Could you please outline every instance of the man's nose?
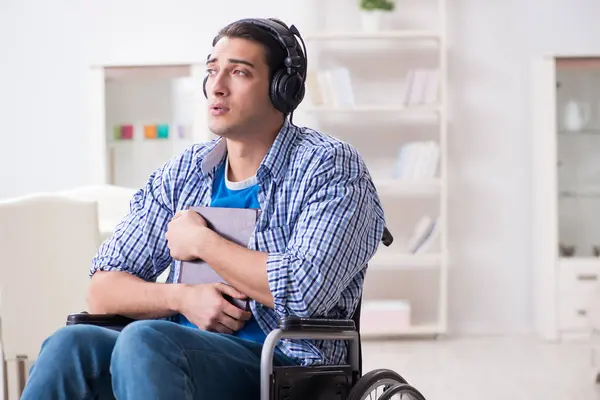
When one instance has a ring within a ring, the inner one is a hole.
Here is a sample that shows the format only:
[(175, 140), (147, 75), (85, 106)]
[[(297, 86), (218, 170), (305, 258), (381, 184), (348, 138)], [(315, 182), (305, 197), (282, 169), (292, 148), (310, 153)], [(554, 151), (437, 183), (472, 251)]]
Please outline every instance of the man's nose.
[[(227, 78), (223, 73), (218, 73), (212, 77), (211, 88), (211, 92), (213, 96), (220, 97), (228, 95), (228, 89)], [(211, 78), (208, 79), (211, 81)]]

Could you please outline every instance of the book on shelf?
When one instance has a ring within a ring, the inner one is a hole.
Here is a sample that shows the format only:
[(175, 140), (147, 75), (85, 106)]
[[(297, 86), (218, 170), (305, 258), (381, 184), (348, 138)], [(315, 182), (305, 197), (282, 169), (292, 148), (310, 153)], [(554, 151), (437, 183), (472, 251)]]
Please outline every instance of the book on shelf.
[[(338, 108), (349, 107), (356, 105), (351, 75), (347, 67), (334, 67), (330, 68), (308, 71), (307, 76), (307, 94), (314, 106), (322, 106)], [(399, 102), (403, 106), (411, 106), (436, 103), (438, 100), (440, 75), (438, 69), (427, 68), (409, 69), (404, 78), (404, 85), (395, 103)]]
[(440, 78), (439, 74), (439, 70), (428, 68), (422, 68), (418, 69), (412, 69), (407, 72), (405, 76), (405, 81), (400, 98), (403, 105), (407, 106), (427, 104), (435, 104), (439, 99), (439, 82)]
[(307, 77), (307, 93), (313, 105), (318, 106), (343, 107), (350, 107), (355, 105), (355, 98), (350, 73), (348, 69), (344, 67), (337, 67), (308, 72)]
[(417, 222), (412, 234), (407, 243), (407, 251), (412, 254), (421, 254), (430, 250), (433, 244), (437, 239), (439, 235), (439, 218), (433, 218), (428, 215), (423, 215)]
[(397, 159), (394, 177), (401, 180), (415, 181), (433, 179), (436, 175), (438, 167), (440, 154), (439, 144), (434, 141), (413, 141), (402, 146), (399, 152)]

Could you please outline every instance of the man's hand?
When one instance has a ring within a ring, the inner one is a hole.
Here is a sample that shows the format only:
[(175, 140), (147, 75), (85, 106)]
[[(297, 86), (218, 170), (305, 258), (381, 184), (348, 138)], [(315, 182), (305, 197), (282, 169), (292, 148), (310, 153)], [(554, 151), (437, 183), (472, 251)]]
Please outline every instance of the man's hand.
[(230, 286), (223, 283), (213, 283), (215, 284), (192, 285), (186, 286), (181, 299), (180, 313), (184, 315), (188, 320), (202, 330), (225, 333), (230, 334), (241, 329), (244, 325), (252, 316), (251, 312), (242, 310), (225, 299), (223, 295), (225, 294), (237, 299), (247, 299), (247, 296)]
[(167, 243), (171, 255), (175, 260), (190, 261), (198, 258), (198, 247), (201, 240), (200, 235), (201, 231), (207, 228), (207, 224), (203, 217), (195, 211), (188, 210), (178, 211), (169, 223), (166, 235)]

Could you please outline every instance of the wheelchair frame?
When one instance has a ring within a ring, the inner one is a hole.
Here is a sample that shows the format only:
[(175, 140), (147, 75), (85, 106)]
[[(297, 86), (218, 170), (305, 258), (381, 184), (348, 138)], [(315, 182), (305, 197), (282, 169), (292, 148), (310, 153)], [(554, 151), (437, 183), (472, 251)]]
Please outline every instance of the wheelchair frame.
[[(356, 329), (354, 320), (335, 320), (288, 317), (280, 321), (279, 327), (269, 333), (264, 343), (261, 355), (261, 391), (260, 400), (276, 400), (275, 393), (271, 393), (278, 388), (277, 378), (273, 370), (288, 368), (286, 367), (273, 367), (273, 357), (276, 346), (280, 339), (304, 339), (327, 340), (347, 340), (351, 342), (348, 351), (348, 357), (352, 372), (349, 390), (361, 376), (360, 334)], [(306, 370), (318, 368), (318, 366), (299, 367)], [(342, 366), (338, 365), (332, 368), (339, 370)], [(360, 302), (356, 310), (359, 315)], [(290, 328), (286, 325), (295, 325)]]

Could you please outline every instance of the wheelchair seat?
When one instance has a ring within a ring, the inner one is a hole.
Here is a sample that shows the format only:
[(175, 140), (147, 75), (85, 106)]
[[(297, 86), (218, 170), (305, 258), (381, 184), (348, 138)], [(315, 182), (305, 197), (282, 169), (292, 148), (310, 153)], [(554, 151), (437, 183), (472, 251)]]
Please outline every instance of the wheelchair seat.
[[(414, 400), (425, 400), (424, 396), (395, 371), (387, 369), (377, 369), (362, 375), (362, 353), (360, 337), (360, 316), (362, 299), (360, 299), (351, 320), (313, 318), (303, 318), (291, 316), (280, 319), (277, 328), (268, 334), (261, 353), (261, 391), (260, 400), (359, 400), (368, 399), (388, 400), (395, 398)], [(343, 365), (285, 366), (273, 367), (273, 357), (276, 345), (282, 339), (333, 340), (344, 340), (349, 342), (348, 363)], [(90, 314), (83, 312), (67, 316), (67, 325), (82, 324), (94, 324), (121, 331), (126, 325), (136, 321), (123, 316), (111, 314)], [(385, 227), (382, 241), (384, 245), (389, 246), (393, 240), (391, 233)], [(381, 390), (381, 397), (371, 397), (372, 392)]]

